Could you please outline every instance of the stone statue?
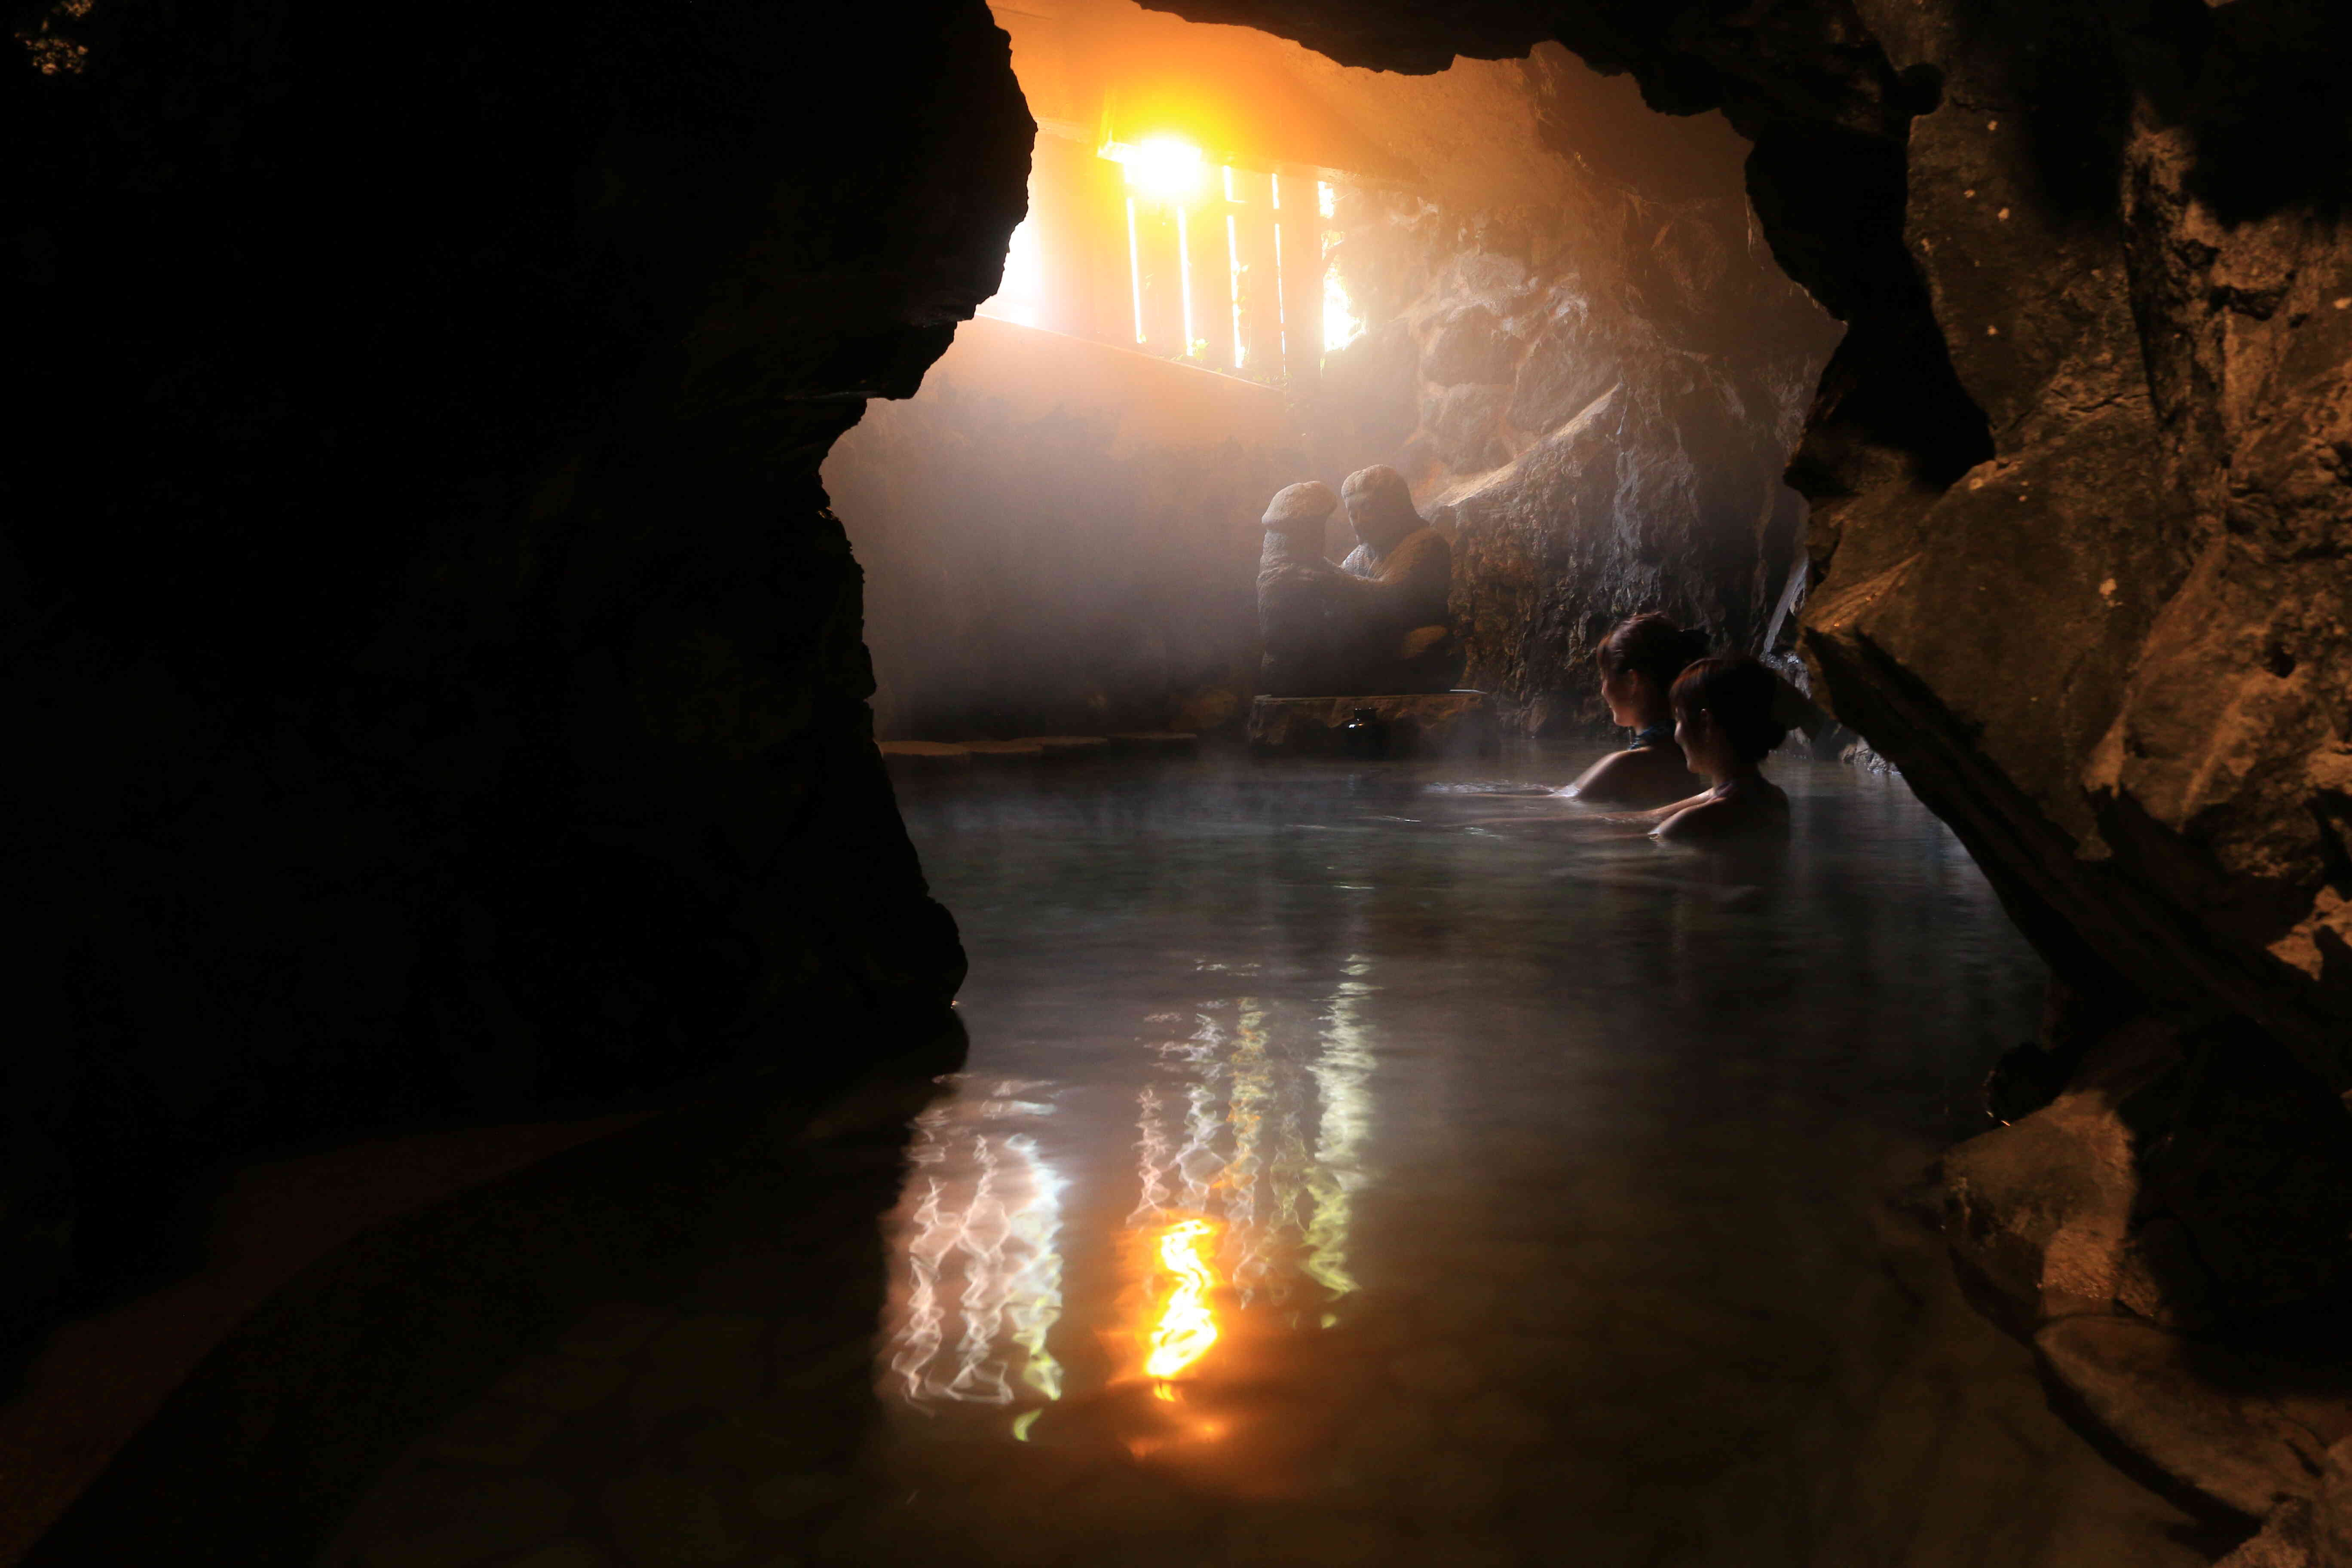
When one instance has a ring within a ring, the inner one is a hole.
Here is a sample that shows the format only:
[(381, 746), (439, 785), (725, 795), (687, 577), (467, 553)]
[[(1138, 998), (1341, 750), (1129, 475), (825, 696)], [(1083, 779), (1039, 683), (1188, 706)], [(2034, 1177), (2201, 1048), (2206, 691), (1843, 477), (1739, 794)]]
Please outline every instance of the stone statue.
[(1453, 563), (1449, 542), (1418, 515), (1404, 479), (1392, 468), (1378, 464), (1350, 475), (1342, 487), (1349, 518), (1360, 542), (1341, 567), (1360, 587), (1354, 591), (1359, 651), (1359, 690), (1405, 693), (1448, 690), (1459, 680), (1463, 656), (1447, 611)]
[(1351, 629), (1342, 601), (1344, 574), (1321, 554), (1326, 521), (1339, 506), (1338, 497), (1323, 482), (1309, 481), (1286, 487), (1274, 497), (1263, 517), (1265, 534), (1256, 589), (1264, 649), (1261, 671), (1261, 689), (1274, 696), (1327, 695), (1344, 689)]
[(1391, 468), (1378, 466), (1351, 476), (1345, 487), (1348, 512), (1360, 543), (1342, 567), (1334, 567), (1320, 552), (1327, 521), (1340, 503), (1328, 486), (1314, 481), (1290, 486), (1276, 495), (1264, 516), (1265, 542), (1256, 586), (1265, 647), (1261, 689), (1271, 696), (1381, 695), (1447, 691), (1458, 678), (1462, 658), (1445, 609), (1451, 579), (1451, 546), (1417, 515), (1403, 479)]

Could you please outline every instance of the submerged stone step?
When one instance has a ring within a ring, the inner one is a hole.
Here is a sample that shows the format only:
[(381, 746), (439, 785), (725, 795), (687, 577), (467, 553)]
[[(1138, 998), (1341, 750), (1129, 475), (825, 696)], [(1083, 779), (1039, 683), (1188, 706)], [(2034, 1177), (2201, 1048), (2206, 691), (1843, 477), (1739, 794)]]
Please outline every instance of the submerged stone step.
[(1015, 743), (1039, 745), (1048, 757), (1064, 758), (1100, 753), (1108, 749), (1111, 743), (1106, 736), (1089, 736), (1057, 735), (1022, 737)]
[(877, 743), (887, 766), (922, 770), (969, 767), (973, 760), (969, 746), (957, 743), (914, 741), (885, 741)]

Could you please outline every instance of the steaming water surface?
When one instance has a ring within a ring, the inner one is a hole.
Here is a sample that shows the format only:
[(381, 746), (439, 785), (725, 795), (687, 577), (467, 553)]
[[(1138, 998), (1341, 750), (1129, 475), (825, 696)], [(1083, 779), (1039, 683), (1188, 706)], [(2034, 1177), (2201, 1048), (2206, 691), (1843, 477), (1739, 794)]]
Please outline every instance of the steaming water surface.
[[(2105, 1467), (2044, 1409), (2025, 1354), (1958, 1302), (1915, 1186), (1937, 1147), (1981, 1126), (1974, 1088), (1995, 1053), (2031, 1033), (2040, 972), (1961, 847), (1895, 781), (1830, 763), (1776, 763), (1793, 803), (1794, 837), (1780, 863), (1722, 864), (1544, 795), (1585, 758), (1525, 754), (1478, 773), (1433, 768), (1087, 764), (909, 789), (909, 827), (971, 952), (969, 1064), (915, 1120), (911, 1150), (804, 1172), (809, 1191), (763, 1221), (780, 1238), (827, 1203), (869, 1248), (877, 1210), (888, 1286), (880, 1309), (849, 1290), (846, 1327), (805, 1310), (830, 1243), (786, 1240), (769, 1285), (719, 1267), (691, 1299), (614, 1308), (603, 1321), (632, 1362), (543, 1448), (575, 1510), (561, 1563), (1580, 1564), (2199, 1563), (2176, 1514)], [(602, 1356), (593, 1321), (558, 1369)]]
[(911, 820), (938, 893), (960, 916), (971, 953), (970, 1068), (920, 1121), (911, 1180), (887, 1226), (895, 1265), (881, 1377), (906, 1477), (935, 1476), (929, 1521), (979, 1558), (1161, 1562), (1695, 1563), (2200, 1561), (2156, 1533), (2166, 1511), (2105, 1474), (2041, 1408), (2021, 1358), (1953, 1300), (1932, 1236), (1898, 1201), (1938, 1145), (1982, 1127), (1974, 1089), (1994, 1053), (2032, 1033), (2040, 970), (1962, 849), (1897, 781), (1833, 764), (1780, 764), (1795, 812), (1786, 864), (1727, 864), (1652, 845), (1636, 826), (1520, 790), (1573, 775), (1575, 759), (1521, 759), (1511, 779), (1404, 769), (1224, 771), (942, 795), (916, 801)]

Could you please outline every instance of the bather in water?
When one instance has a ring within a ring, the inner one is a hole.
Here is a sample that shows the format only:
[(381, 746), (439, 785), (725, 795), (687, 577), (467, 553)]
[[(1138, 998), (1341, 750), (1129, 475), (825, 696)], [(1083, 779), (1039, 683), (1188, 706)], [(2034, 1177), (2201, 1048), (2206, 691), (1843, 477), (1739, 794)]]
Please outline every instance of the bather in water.
[(1760, 773), (1761, 761), (1787, 736), (1787, 727), (1774, 713), (1779, 683), (1770, 670), (1750, 656), (1703, 658), (1690, 665), (1674, 681), (1670, 694), (1676, 742), (1690, 765), (1710, 784), (1707, 791), (1649, 813), (1660, 822), (1652, 834), (1662, 840), (1715, 841), (1738, 837), (1785, 837), (1790, 824), (1787, 796)]
[(1628, 748), (1602, 758), (1560, 793), (1595, 805), (1644, 806), (1684, 800), (1698, 783), (1675, 741), (1670, 691), (1679, 672), (1708, 651), (1705, 634), (1682, 628), (1663, 614), (1649, 612), (1631, 617), (1612, 631), (1600, 650), (1601, 690), (1614, 723), (1636, 731)]

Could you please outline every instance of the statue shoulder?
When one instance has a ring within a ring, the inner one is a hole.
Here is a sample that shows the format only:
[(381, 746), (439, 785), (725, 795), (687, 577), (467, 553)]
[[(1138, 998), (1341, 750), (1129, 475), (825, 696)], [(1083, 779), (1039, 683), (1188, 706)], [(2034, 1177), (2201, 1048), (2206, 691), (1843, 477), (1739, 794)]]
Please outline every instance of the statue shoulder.
[(1434, 527), (1424, 525), (1399, 543), (1394, 553), (1400, 556), (1437, 558), (1450, 560), (1452, 552), (1450, 542)]

